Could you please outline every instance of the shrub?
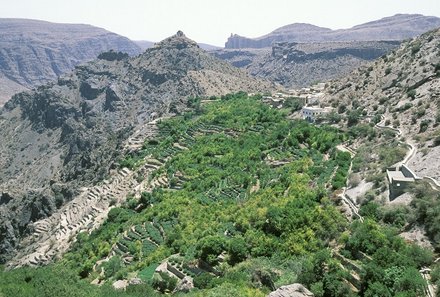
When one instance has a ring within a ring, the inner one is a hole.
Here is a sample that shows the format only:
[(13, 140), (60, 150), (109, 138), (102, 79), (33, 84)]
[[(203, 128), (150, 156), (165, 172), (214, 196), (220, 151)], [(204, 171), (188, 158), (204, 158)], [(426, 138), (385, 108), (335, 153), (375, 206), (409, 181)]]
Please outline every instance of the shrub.
[(337, 112), (340, 114), (344, 113), (346, 110), (347, 109), (345, 105), (339, 105), (338, 108)]
[(375, 202), (371, 201), (370, 201), (366, 204), (361, 206), (359, 213), (363, 216), (366, 217), (373, 219), (376, 221), (379, 221), (382, 217), (382, 213), (380, 207), (380, 205)]
[(415, 42), (412, 46), (411, 51), (411, 55), (414, 55), (420, 51), (421, 45), (420, 41)]
[(411, 89), (409, 90), (408, 90), (406, 94), (408, 94), (406, 95), (412, 99), (415, 99), (415, 97), (417, 93), (415, 89)]
[(193, 281), (195, 287), (201, 289), (205, 289), (210, 287), (210, 284), (214, 277), (211, 274), (204, 272), (194, 278)]
[(163, 293), (167, 292), (172, 292), (176, 287), (177, 283), (177, 279), (168, 275), (167, 273), (163, 272), (158, 272), (160, 273), (153, 275), (152, 285), (154, 288)]
[(245, 260), (247, 255), (248, 251), (246, 243), (243, 238), (239, 237), (235, 237), (230, 240), (228, 244), (228, 252), (230, 257), (229, 262), (233, 265), (242, 261)]
[(381, 105), (385, 104), (388, 100), (388, 98), (386, 97), (381, 97), (379, 100), (379, 104)]
[(121, 268), (121, 258), (117, 256), (113, 256), (110, 260), (106, 262), (102, 265), (104, 269), (104, 273), (106, 278), (109, 278), (116, 275), (116, 274)]
[(424, 132), (428, 129), (430, 121), (428, 120), (423, 120), (420, 124), (420, 126), (419, 133), (423, 133)]
[(400, 105), (399, 111), (402, 112), (407, 110), (411, 108), (412, 106), (413, 108), (413, 104), (411, 103), (407, 103), (405, 104), (401, 106)]

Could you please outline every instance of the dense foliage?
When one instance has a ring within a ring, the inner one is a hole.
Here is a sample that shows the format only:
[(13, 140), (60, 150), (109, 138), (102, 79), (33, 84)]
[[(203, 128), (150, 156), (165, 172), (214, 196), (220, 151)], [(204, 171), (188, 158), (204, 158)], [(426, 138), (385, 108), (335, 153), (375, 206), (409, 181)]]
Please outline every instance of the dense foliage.
[[(0, 296), (129, 296), (150, 296), (173, 291), (177, 285), (176, 279), (165, 273), (154, 273), (155, 269), (165, 261), (179, 273), (193, 278), (195, 289), (184, 296), (263, 296), (277, 287), (295, 282), (302, 282), (318, 296), (356, 296), (353, 285), (357, 286), (360, 296), (418, 296), (425, 284), (416, 270), (431, 261), (431, 255), (423, 250), (405, 244), (392, 229), (382, 227), (372, 219), (349, 224), (329, 198), (330, 194), (344, 186), (351, 158), (348, 153), (337, 151), (336, 146), (346, 138), (334, 128), (314, 126), (302, 121), (288, 121), (284, 114), (261, 103), (259, 96), (248, 98), (243, 92), (204, 104), (195, 97), (188, 102), (193, 111), (162, 122), (158, 138), (146, 140), (142, 149), (120, 161), (120, 165), (138, 169), (150, 159), (165, 164), (148, 176), (138, 176), (152, 181), (160, 179), (169, 181), (167, 185), (142, 194), (139, 200), (130, 197), (125, 206), (111, 209), (107, 220), (101, 227), (90, 234), (81, 233), (71, 250), (64, 258), (52, 266), (36, 269), (26, 268), (0, 273)], [(138, 277), (146, 284), (130, 286), (126, 292), (115, 293), (108, 284), (119, 279), (127, 279)], [(105, 282), (104, 286), (96, 287), (87, 283), (95, 279)], [(375, 214), (377, 209), (371, 207), (364, 212)]]

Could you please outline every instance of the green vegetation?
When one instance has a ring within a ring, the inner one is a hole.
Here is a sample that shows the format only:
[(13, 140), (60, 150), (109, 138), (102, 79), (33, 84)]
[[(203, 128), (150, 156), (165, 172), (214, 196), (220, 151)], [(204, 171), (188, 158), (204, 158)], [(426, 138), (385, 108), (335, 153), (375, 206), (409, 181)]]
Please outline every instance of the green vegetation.
[(412, 99), (415, 99), (417, 93), (415, 89), (409, 89), (406, 94), (408, 94), (406, 95)]
[[(336, 146), (349, 137), (375, 138), (376, 134), (369, 125), (354, 125), (346, 135), (331, 127), (311, 125), (304, 121), (287, 121), (285, 113), (262, 104), (258, 96), (248, 98), (244, 93), (238, 93), (204, 104), (197, 98), (192, 98), (188, 104), (194, 111), (159, 123), (158, 138), (146, 140), (142, 149), (120, 160), (121, 166), (140, 167), (149, 159), (165, 164), (147, 177), (150, 181), (164, 177), (169, 183), (142, 195), (138, 202), (132, 197), (124, 206), (112, 209), (103, 225), (89, 234), (81, 233), (69, 253), (61, 260), (51, 266), (35, 269), (22, 268), (9, 272), (0, 272), (0, 296), (154, 296), (161, 293), (171, 293), (178, 285), (178, 279), (155, 269), (162, 263), (180, 275), (188, 276), (194, 280), (195, 289), (186, 294), (174, 293), (179, 296), (266, 296), (268, 292), (282, 285), (300, 281), (318, 296), (357, 296), (351, 289), (352, 273), (358, 273), (360, 296), (418, 296), (424, 284), (416, 269), (431, 262), (431, 255), (423, 250), (407, 244), (397, 236), (396, 226), (400, 226), (399, 216), (390, 216), (390, 226), (383, 227), (377, 222), (387, 216), (374, 204), (365, 205), (361, 211), (367, 220), (349, 224), (329, 197), (345, 185), (351, 160), (351, 154), (337, 150)], [(386, 164), (394, 162), (402, 148), (394, 143), (379, 149), (378, 157)], [(114, 280), (139, 277), (145, 284), (128, 286), (127, 291), (115, 292), (110, 285)], [(90, 285), (91, 280), (101, 280), (105, 284), (100, 287)], [(353, 168), (367, 165), (355, 158)], [(361, 116), (356, 110), (355, 118)], [(433, 235), (437, 227), (433, 224)], [(356, 272), (352, 266), (359, 266)]]

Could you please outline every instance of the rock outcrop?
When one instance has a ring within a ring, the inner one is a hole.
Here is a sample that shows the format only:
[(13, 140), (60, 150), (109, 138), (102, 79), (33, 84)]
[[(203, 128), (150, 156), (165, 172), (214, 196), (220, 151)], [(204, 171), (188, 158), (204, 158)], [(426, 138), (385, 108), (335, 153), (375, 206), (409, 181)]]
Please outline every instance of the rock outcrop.
[(72, 70), (78, 64), (95, 59), (102, 52), (112, 50), (124, 52), (130, 55), (138, 55), (142, 50), (135, 43), (124, 37), (99, 28), (88, 25), (76, 24), (60, 24), (34, 20), (20, 19), (0, 19), (0, 106), (10, 98), (16, 92), (32, 88), (54, 80), (60, 75)]
[[(65, 205), (70, 201), (74, 204), (76, 197), (81, 196), (81, 187), (93, 187), (96, 183), (109, 177), (128, 140), (142, 131), (148, 134), (151, 120), (174, 112), (180, 112), (186, 108), (186, 99), (190, 96), (203, 96), (220, 95), (241, 90), (246, 91), (265, 91), (271, 89), (271, 84), (253, 77), (223, 61), (209, 55), (180, 32), (134, 58), (110, 54), (81, 66), (77, 66), (73, 72), (60, 77), (57, 82), (42, 86), (33, 91), (16, 94), (0, 111), (0, 194), (0, 260), (5, 261), (13, 254), (22, 237), (34, 233), (35, 229), (30, 223), (55, 215), (61, 215)], [(67, 219), (81, 222), (81, 218), (66, 214)], [(55, 224), (51, 218), (50, 224)]]
[(267, 296), (269, 297), (312, 297), (315, 295), (311, 292), (301, 284), (296, 283), (289, 285), (283, 286), (272, 292)]
[(231, 35), (225, 44), (225, 48), (233, 49), (250, 48), (259, 48), (270, 47), (273, 43), (280, 42), (299, 42), (303, 43), (318, 42), (360, 41), (402, 40), (414, 37), (430, 30), (440, 27), (440, 18), (415, 14), (399, 14), (394, 16), (388, 17), (378, 20), (355, 26), (349, 29), (332, 30), (308, 24), (296, 23), (279, 28), (268, 34), (258, 38), (253, 39), (244, 37), (237, 35)]

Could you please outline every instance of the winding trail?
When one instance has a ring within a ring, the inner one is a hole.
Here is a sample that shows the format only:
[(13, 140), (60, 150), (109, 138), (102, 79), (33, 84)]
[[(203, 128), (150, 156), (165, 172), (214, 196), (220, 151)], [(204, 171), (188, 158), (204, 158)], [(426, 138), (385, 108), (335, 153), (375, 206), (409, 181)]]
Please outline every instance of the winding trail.
[[(346, 193), (346, 192), (348, 185), (348, 180), (347, 178), (346, 185), (346, 186), (342, 188), (342, 192), (337, 196), (340, 197), (344, 204), (346, 204), (351, 211), (353, 215), (357, 217), (361, 222), (363, 222), (363, 218), (359, 213), (359, 209), (356, 204)], [(350, 165), (348, 171), (347, 176), (349, 176), (351, 172), (352, 168), (352, 161), (356, 153), (354, 150), (349, 147), (344, 143), (339, 145), (336, 148), (340, 151), (349, 153), (351, 157)]]
[[(414, 173), (415, 179), (423, 180), (427, 181), (431, 188), (437, 191), (440, 191), (440, 183), (432, 177), (428, 176), (424, 176), (422, 177), (417, 175), (414, 171), (409, 168), (409, 164), (412, 158), (416, 155), (417, 151), (416, 145), (408, 140), (405, 142), (400, 141), (398, 142), (410, 148), (405, 157), (402, 161), (398, 163), (398, 167), (404, 165)], [(397, 132), (396, 138), (404, 135), (401, 129), (396, 128), (385, 125), (386, 118), (382, 114), (381, 121), (374, 126), (378, 129), (389, 130)]]

